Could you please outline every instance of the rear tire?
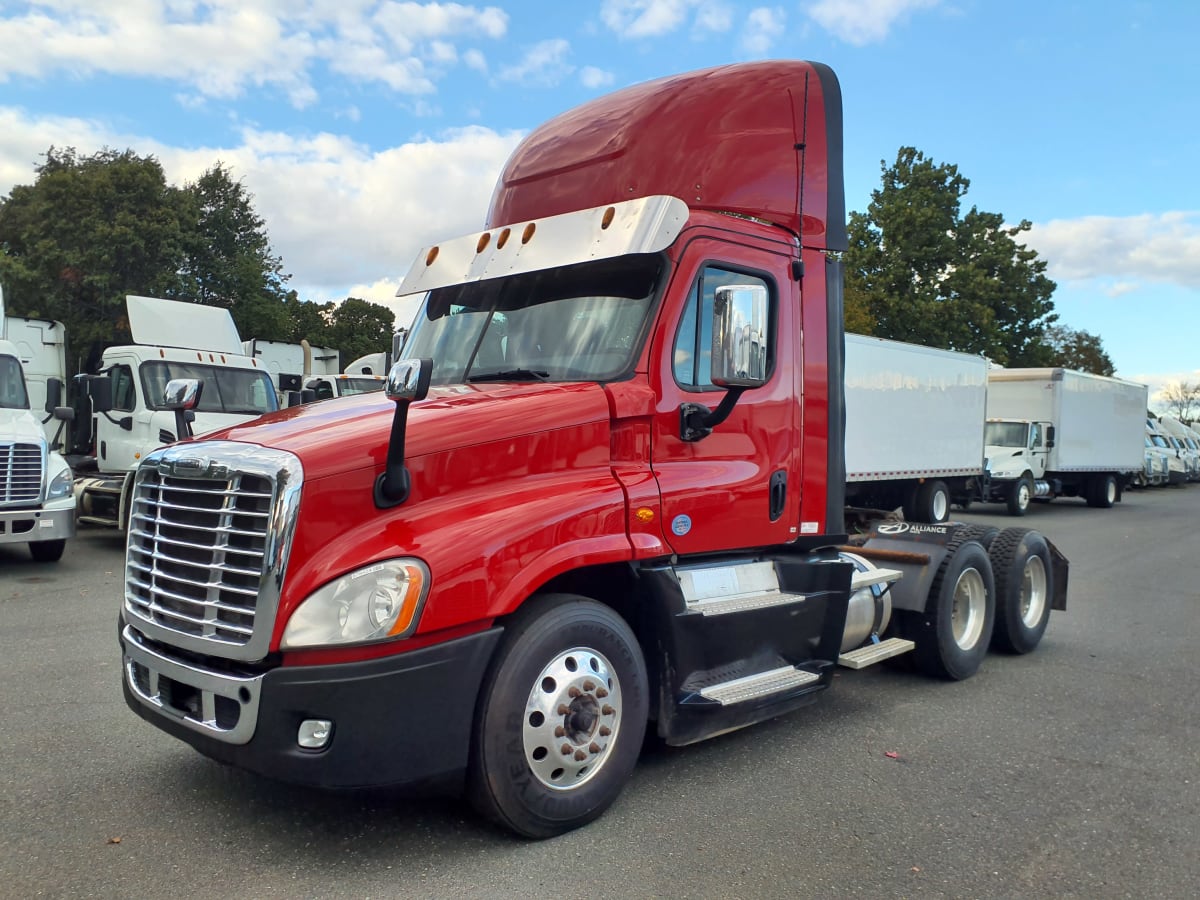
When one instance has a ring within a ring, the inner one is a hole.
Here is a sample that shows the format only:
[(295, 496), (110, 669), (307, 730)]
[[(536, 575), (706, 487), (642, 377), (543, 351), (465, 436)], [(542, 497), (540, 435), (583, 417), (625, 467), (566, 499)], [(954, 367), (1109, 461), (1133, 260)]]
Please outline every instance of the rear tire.
[(66, 543), (66, 539), (58, 539), (38, 542), (32, 542), (28, 545), (33, 560), (40, 562), (56, 562), (62, 557)]
[(928, 675), (949, 680), (963, 680), (977, 671), (987, 653), (995, 621), (995, 593), (993, 573), (987, 551), (977, 540), (953, 541), (935, 576), (924, 613), (907, 612), (901, 621), (903, 635), (915, 641), (913, 660), (918, 670)]
[(1118, 494), (1118, 485), (1115, 476), (1111, 474), (1098, 476), (1089, 482), (1088, 487), (1087, 506), (1095, 508), (1112, 508), (1116, 501)]
[(1047, 626), (1053, 600), (1052, 558), (1045, 538), (1038, 532), (1022, 528), (1009, 528), (1001, 532), (992, 543), (989, 552), (994, 572), (996, 593), (996, 613), (992, 644), (993, 648), (1015, 654), (1029, 653), (1036, 648), (1043, 636)]
[(506, 634), (482, 690), (472, 741), (468, 786), (470, 800), (479, 812), (517, 833), (530, 838), (547, 838), (577, 828), (600, 816), (618, 796), (634, 769), (643, 741), (648, 711), (648, 680), (640, 646), (626, 622), (609, 607), (576, 595), (544, 595), (531, 599)]

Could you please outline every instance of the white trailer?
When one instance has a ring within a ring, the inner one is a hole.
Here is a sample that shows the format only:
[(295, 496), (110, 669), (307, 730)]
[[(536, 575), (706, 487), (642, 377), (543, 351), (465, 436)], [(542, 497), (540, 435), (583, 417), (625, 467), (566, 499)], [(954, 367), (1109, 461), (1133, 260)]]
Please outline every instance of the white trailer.
[(1147, 387), (1142, 384), (1060, 368), (991, 369), (988, 375), (987, 414), (987, 453), (991, 477), (990, 500), (1007, 503), (1010, 513), (1023, 515), (1033, 498), (1083, 497), (1091, 507), (1108, 508), (1120, 500), (1122, 490), (1144, 467)]
[(846, 462), (848, 504), (891, 509), (902, 506), (907, 520), (936, 523), (946, 520), (952, 501), (965, 505), (980, 496), (984, 471), (984, 430), (989, 364), (984, 357), (847, 333), (845, 338)]

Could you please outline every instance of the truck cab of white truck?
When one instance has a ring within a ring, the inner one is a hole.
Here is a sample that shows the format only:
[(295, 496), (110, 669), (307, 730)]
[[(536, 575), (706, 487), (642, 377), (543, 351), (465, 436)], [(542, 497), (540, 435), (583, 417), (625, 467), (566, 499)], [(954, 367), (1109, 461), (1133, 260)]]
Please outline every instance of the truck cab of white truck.
[(1193, 432), (1175, 417), (1167, 415), (1160, 415), (1157, 421), (1159, 431), (1165, 436), (1176, 452), (1176, 456), (1183, 462), (1186, 480), (1190, 482), (1200, 480), (1200, 444), (1197, 443)]
[(134, 344), (105, 349), (99, 375), (83, 376), (80, 385), (89, 398), (92, 415), (91, 443), (96, 473), (80, 479), (77, 487), (82, 521), (124, 527), (128, 517), (129, 476), (148, 452), (180, 440), (175, 412), (164, 403), (164, 389), (171, 379), (199, 379), (203, 384), (191, 431), (198, 434), (244, 422), (279, 408), (278, 397), (268, 370), (255, 359), (242, 354), (242, 343), (227, 309), (161, 299), (129, 296), (126, 303)]
[[(0, 544), (28, 543), (32, 557), (38, 562), (52, 562), (62, 557), (66, 541), (75, 534), (75, 503), (72, 472), (63, 456), (51, 449), (41, 421), (32, 411), (22, 365), (15, 344), (0, 338)], [(47, 404), (53, 403), (52, 416), (59, 421), (70, 419), (73, 410), (58, 405), (62, 384), (54, 379), (47, 383)]]

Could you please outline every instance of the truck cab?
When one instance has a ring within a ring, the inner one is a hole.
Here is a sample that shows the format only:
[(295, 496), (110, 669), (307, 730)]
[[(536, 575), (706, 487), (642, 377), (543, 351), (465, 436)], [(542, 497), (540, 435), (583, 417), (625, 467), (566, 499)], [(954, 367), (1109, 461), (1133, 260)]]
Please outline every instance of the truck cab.
[[(72, 472), (62, 455), (51, 449), (41, 422), (31, 409), (24, 373), (17, 347), (11, 341), (0, 339), (0, 543), (27, 543), (32, 557), (38, 562), (53, 562), (61, 558), (67, 540), (75, 534), (75, 503)], [(61, 383), (52, 378), (47, 384), (46, 406), (50, 406), (49, 418), (61, 423), (72, 417), (73, 410), (59, 405)]]
[(1013, 514), (1024, 514), (1034, 497), (1047, 495), (1049, 490), (1044, 481), (1048, 467), (1048, 454), (1054, 443), (1054, 427), (1046, 422), (997, 419), (988, 419), (985, 425), (985, 455), (994, 490), (999, 492)]

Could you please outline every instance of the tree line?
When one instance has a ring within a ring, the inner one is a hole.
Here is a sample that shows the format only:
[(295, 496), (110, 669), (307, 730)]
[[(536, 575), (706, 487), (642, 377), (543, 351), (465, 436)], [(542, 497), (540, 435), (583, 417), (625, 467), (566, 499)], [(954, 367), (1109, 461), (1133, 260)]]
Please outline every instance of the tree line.
[(309, 343), (339, 350), (343, 364), (365, 354), (390, 349), (395, 315), (385, 307), (356, 298), (322, 304), (303, 300), (287, 286), (290, 276), (270, 244), (265, 222), (254, 210), (251, 195), (220, 161), (182, 188), (169, 184), (157, 158), (109, 149), (84, 157), (71, 148), (50, 148), (36, 171), (35, 183), (16, 186), (0, 200), (0, 277), (8, 313), (63, 321), (73, 358), (85, 369), (87, 360), (97, 361), (104, 346), (130, 342), (124, 299), (130, 293), (228, 308), (243, 338)]
[[(62, 320), (77, 356), (88, 348), (129, 341), (123, 296), (136, 293), (229, 308), (242, 336), (338, 348), (343, 362), (389, 348), (395, 319), (387, 308), (356, 298), (320, 305), (298, 297), (243, 184), (220, 161), (194, 182), (172, 186), (155, 157), (108, 149), (89, 156), (50, 147), (32, 185), (18, 185), (0, 201), (0, 276), (10, 313)], [(1110, 376), (1115, 369), (1098, 336), (1059, 324), (1052, 299), (1056, 284), (1045, 275), (1046, 262), (1020, 241), (1031, 222), (1006, 226), (1000, 214), (961, 208), (970, 183), (954, 165), (938, 164), (913, 147), (901, 147), (892, 165), (881, 161), (882, 179), (865, 212), (851, 212), (845, 264), (846, 328), (853, 332), (983, 355), (1004, 366), (1062, 366)]]

